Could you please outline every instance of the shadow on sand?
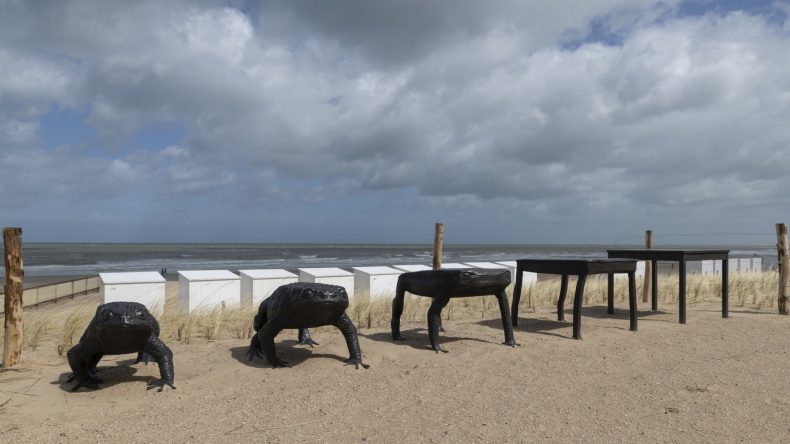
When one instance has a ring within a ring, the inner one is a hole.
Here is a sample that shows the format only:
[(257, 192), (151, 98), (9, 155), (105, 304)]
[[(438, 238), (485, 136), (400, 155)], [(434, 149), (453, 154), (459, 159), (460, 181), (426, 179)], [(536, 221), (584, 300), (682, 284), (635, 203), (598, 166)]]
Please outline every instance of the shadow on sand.
[[(116, 365), (102, 366), (101, 361), (97, 367), (97, 377), (103, 381), (99, 386), (99, 390), (119, 384), (133, 382), (149, 382), (158, 378), (154, 376), (133, 376), (137, 373), (138, 369), (132, 366), (136, 361), (133, 359), (114, 362)], [(50, 383), (54, 385), (59, 385), (60, 389), (67, 392), (71, 392), (72, 387), (77, 383), (75, 381), (67, 382), (67, 379), (71, 376), (72, 372), (67, 372), (59, 375), (57, 380)], [(90, 391), (94, 390), (87, 388), (80, 388), (77, 392)], [(155, 362), (147, 365), (157, 365)], [(141, 366), (146, 364), (135, 364)]]
[[(534, 333), (544, 335), (566, 338), (571, 336), (551, 332), (554, 330), (572, 327), (573, 307), (565, 307), (565, 321), (539, 318), (530, 318), (519, 316), (518, 321), (518, 326), (514, 327), (514, 331)], [(627, 331), (629, 330), (629, 309), (616, 307), (613, 314), (607, 314), (607, 306), (589, 306), (582, 308), (582, 318), (586, 317), (597, 318), (607, 318), (623, 320), (624, 324), (620, 329)], [(653, 316), (667, 313), (662, 311), (642, 310), (637, 309), (637, 316), (639, 321), (647, 319), (657, 322), (672, 322), (671, 320), (657, 319), (649, 319)], [(502, 330), (502, 323), (501, 319), (480, 320), (478, 324), (492, 328)], [(556, 317), (556, 310), (552, 315)], [(582, 319), (582, 326), (584, 322)]]
[[(428, 330), (420, 327), (401, 331), (402, 335), (407, 340), (401, 341), (393, 341), (390, 332), (383, 332), (367, 334), (359, 334), (364, 338), (379, 342), (386, 342), (398, 345), (408, 346), (415, 349), (433, 351), (430, 346)], [(457, 337), (453, 336), (452, 327), (443, 326), (449, 331), (439, 333), (439, 342), (442, 346), (459, 341), (475, 341), (485, 343), (491, 343), (491, 341), (482, 340), (477, 338), (465, 337)]]
[[(311, 358), (328, 358), (337, 360), (342, 363), (349, 358), (327, 353), (315, 353), (316, 349), (309, 346), (299, 345), (297, 340), (291, 340), (277, 341), (275, 338), (275, 346), (278, 358), (288, 363), (289, 368), (298, 365)], [(229, 348), (230, 356), (242, 364), (252, 367), (259, 368), (273, 368), (264, 357), (263, 359), (255, 357), (251, 362), (247, 356), (249, 346)], [(319, 338), (314, 337), (314, 339), (319, 340)]]

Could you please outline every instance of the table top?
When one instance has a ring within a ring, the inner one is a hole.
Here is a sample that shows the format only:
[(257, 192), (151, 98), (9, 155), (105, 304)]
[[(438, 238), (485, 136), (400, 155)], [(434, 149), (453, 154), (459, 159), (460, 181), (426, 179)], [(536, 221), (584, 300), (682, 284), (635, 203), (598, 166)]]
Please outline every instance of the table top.
[(676, 261), (683, 260), (709, 260), (724, 259), (728, 258), (729, 250), (713, 249), (608, 249), (607, 252), (610, 258), (628, 258), (653, 260), (651, 259), (662, 260)]
[(540, 258), (522, 259), (516, 260), (517, 266), (520, 271), (528, 271), (549, 274), (582, 274), (619, 273), (635, 271), (636, 267), (636, 260), (628, 258), (598, 258), (576, 257), (569, 257), (565, 258)]

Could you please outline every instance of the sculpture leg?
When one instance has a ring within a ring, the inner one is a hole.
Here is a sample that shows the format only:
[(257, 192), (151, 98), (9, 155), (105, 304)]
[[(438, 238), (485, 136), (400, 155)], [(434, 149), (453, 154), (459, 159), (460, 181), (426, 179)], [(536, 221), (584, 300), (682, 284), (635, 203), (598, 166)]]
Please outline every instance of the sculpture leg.
[(607, 314), (614, 314), (614, 273), (608, 273), (607, 280)]
[(517, 266), (516, 273), (516, 280), (513, 293), (512, 310), (512, 325), (513, 327), (517, 326), (518, 320), (518, 314), (522, 288), (523, 284), (523, 270)]
[(260, 341), (257, 333), (252, 335), (250, 345), (246, 354), (245, 355), (251, 363), (255, 357), (263, 359), (264, 357), (260, 343)]
[(581, 273), (578, 277), (574, 302), (573, 323), (573, 335), (574, 339), (581, 339), (581, 312), (583, 300), (584, 287), (587, 275), (586, 273)]
[[(652, 260), (651, 272), (651, 276), (650, 278), (652, 282), (651, 293), (651, 307), (653, 311), (657, 311), (658, 309), (657, 271), (658, 260)], [(644, 279), (649, 279), (646, 275)]]
[(148, 389), (159, 387), (159, 392), (163, 391), (165, 384), (175, 390), (174, 380), (173, 352), (157, 337), (153, 336), (146, 345), (143, 351), (153, 357), (159, 366), (160, 374), (160, 378), (149, 382)]
[(396, 290), (396, 294), (392, 304), (391, 334), (393, 341), (402, 341), (407, 339), (401, 335), (400, 328), (400, 320), (403, 310), (405, 290), (405, 285), (399, 278)]
[(722, 261), (722, 317), (727, 319), (728, 315), (728, 257), (725, 257)]
[(679, 262), (679, 322), (682, 324), (686, 324), (686, 261), (684, 256)]
[(76, 380), (76, 384), (70, 391), (75, 391), (82, 387), (95, 389), (99, 388), (98, 382), (89, 375), (90, 361), (94, 354), (90, 353), (79, 343), (67, 351), (67, 358), (73, 373), (71, 377), (66, 382)]
[(561, 280), (561, 284), (560, 293), (557, 305), (557, 313), (559, 321), (564, 321), (564, 305), (566, 297), (568, 280), (568, 274), (562, 274)]
[(142, 362), (147, 366), (151, 359), (151, 356), (146, 353), (142, 352), (139, 352), (137, 357), (134, 363), (135, 364)]
[(633, 272), (628, 272), (629, 288), (629, 305), (630, 327), (630, 331), (637, 332), (637, 304), (635, 276), (635, 272), (631, 271)]
[(437, 352), (446, 352), (438, 342), (438, 324), (442, 309), (446, 306), (449, 301), (449, 296), (441, 296), (434, 299), (428, 311), (428, 319), (429, 337), (432, 349)]
[(504, 344), (514, 347), (518, 345), (514, 338), (513, 327), (508, 307), (507, 295), (504, 289), (496, 296), (498, 300), (505, 338)]
[(305, 328), (300, 328), (298, 331), (298, 343), (302, 345), (309, 345), (311, 348), (319, 344), (313, 340), (309, 332), (309, 329)]
[(277, 358), (274, 343), (275, 336), (281, 332), (283, 328), (278, 321), (275, 319), (268, 321), (261, 329), (258, 333), (258, 338), (259, 344), (267, 360), (274, 368), (281, 367), (286, 367), (288, 363)]
[(366, 369), (370, 367), (362, 362), (361, 350), (359, 345), (357, 331), (353, 323), (348, 316), (344, 313), (334, 325), (341, 331), (344, 336), (349, 352), (350, 358), (344, 362), (347, 365), (353, 365), (358, 369), (360, 365)]

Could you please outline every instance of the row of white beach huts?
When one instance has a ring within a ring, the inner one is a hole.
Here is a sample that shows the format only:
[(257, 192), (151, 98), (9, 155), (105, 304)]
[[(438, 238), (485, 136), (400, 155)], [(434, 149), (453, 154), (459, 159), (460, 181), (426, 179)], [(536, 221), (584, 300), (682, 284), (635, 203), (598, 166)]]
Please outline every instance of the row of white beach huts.
[[(197, 270), (179, 271), (179, 305), (182, 312), (190, 313), (197, 310), (212, 309), (219, 306), (255, 308), (279, 286), (296, 282), (311, 282), (338, 285), (345, 288), (350, 298), (364, 294), (374, 298), (394, 297), (398, 275), (402, 273), (432, 269), (426, 265), (395, 265), (390, 266), (353, 267), (351, 272), (338, 268), (298, 268), (298, 274), (282, 269), (269, 269), (239, 270), (238, 274), (225, 270)], [(104, 302), (129, 301), (142, 303), (151, 310), (162, 311), (165, 305), (165, 279), (159, 272), (119, 272), (115, 273), (100, 273), (100, 292)], [(509, 269), (515, 283), (516, 261), (499, 262), (443, 263), (442, 268), (464, 268)], [(729, 272), (750, 271), (761, 271), (761, 258), (731, 258), (729, 262)], [(687, 271), (706, 274), (720, 273), (721, 265), (720, 261), (702, 261), (695, 263), (688, 263)], [(523, 278), (524, 286), (537, 281), (536, 273), (525, 272)], [(636, 275), (644, 277), (644, 262), (639, 261)]]
[[(219, 306), (232, 307), (256, 307), (279, 286), (297, 282), (312, 282), (344, 286), (350, 298), (364, 294), (374, 298), (394, 297), (398, 277), (401, 273), (432, 269), (426, 265), (395, 265), (391, 266), (353, 267), (351, 272), (338, 268), (298, 268), (298, 274), (284, 269), (271, 269), (239, 270), (238, 274), (225, 270), (195, 270), (179, 271), (179, 305), (182, 312), (190, 313), (196, 310), (211, 309)], [(165, 279), (159, 272), (120, 272), (116, 273), (100, 273), (100, 292), (104, 302), (129, 301), (142, 303), (151, 310), (163, 310), (165, 303)], [(517, 266), (514, 262), (490, 262), (451, 263), (443, 264), (442, 268), (474, 268), (509, 269), (513, 278)], [(523, 281), (527, 284), (537, 280), (537, 274), (525, 272)]]

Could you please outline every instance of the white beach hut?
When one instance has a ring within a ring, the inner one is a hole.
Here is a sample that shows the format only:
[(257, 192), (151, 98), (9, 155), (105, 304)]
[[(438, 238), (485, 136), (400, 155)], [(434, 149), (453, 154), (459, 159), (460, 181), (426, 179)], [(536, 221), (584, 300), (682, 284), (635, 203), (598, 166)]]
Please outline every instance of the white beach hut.
[(299, 268), (299, 282), (308, 282), (328, 284), (341, 286), (345, 288), (349, 298), (354, 298), (354, 274), (339, 268)]
[[(646, 261), (637, 261), (636, 266), (635, 275), (636, 279), (645, 277), (645, 267)], [(615, 279), (627, 279), (628, 275), (625, 273), (617, 273), (613, 275)], [(601, 275), (604, 276), (606, 275)]]
[(393, 268), (400, 270), (404, 272), (412, 272), (419, 271), (432, 270), (432, 267), (426, 265), (418, 264), (408, 264), (406, 265), (393, 265)]
[(443, 269), (458, 269), (473, 268), (468, 265), (460, 263), (443, 263), (441, 267)]
[(751, 272), (753, 271), (752, 258), (738, 258), (738, 262), (739, 264), (738, 268), (739, 272)]
[(189, 270), (187, 271), (179, 271), (179, 299), (182, 312), (190, 313), (196, 310), (210, 310), (220, 306), (231, 307), (237, 307), (240, 303), (240, 276), (226, 270)]
[[(739, 258), (728, 258), (728, 273), (735, 273), (739, 272), (740, 261)], [(716, 260), (718, 261), (714, 261), (714, 267), (715, 273), (720, 274), (722, 271), (721, 260)]]
[(239, 270), (240, 278), (240, 302), (242, 307), (250, 307), (257, 309), (262, 301), (269, 297), (278, 287), (298, 281), (298, 276), (295, 274), (283, 269), (254, 269), (250, 270)]
[(470, 262), (463, 264), (471, 268), (492, 269), (508, 269), (511, 273), (511, 281), (514, 282), (515, 280), (515, 268), (501, 264), (490, 262)]
[[(522, 278), (522, 285), (525, 287), (537, 282), (537, 273), (524, 271)], [(515, 285), (517, 265), (517, 261), (505, 261), (496, 263), (506, 266), (511, 269), (511, 274), (513, 282), (513, 285)]]
[(384, 298), (390, 298), (394, 297), (397, 285), (398, 276), (402, 273), (402, 270), (384, 266), (376, 266), (372, 267), (353, 267), (354, 277), (354, 288), (356, 293), (360, 295), (368, 293), (371, 299)]
[(469, 263), (462, 264), (472, 268), (489, 269), (507, 269), (510, 273), (511, 279), (511, 283), (507, 288), (511, 289), (515, 286), (515, 276), (516, 268), (506, 265), (497, 263), (489, 262), (469, 262)]
[(165, 303), (165, 290), (166, 280), (159, 272), (118, 272), (116, 273), (99, 273), (100, 283), (100, 292), (103, 303), (124, 301), (141, 303), (151, 312), (161, 313), (164, 309)]
[(752, 271), (757, 272), (761, 272), (763, 271), (762, 266), (762, 258), (760, 257), (753, 257), (752, 260)]

